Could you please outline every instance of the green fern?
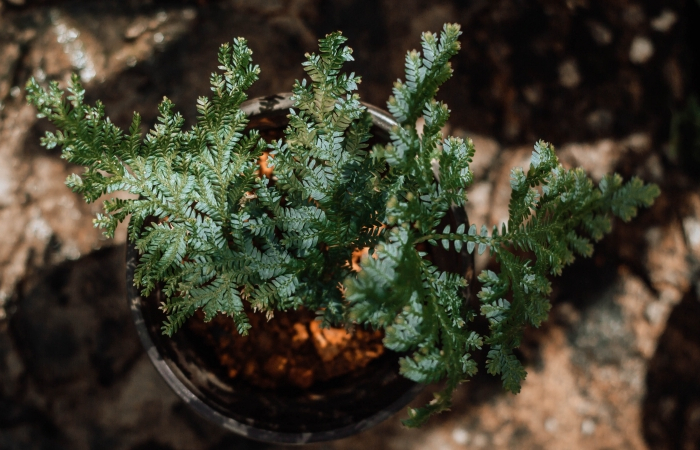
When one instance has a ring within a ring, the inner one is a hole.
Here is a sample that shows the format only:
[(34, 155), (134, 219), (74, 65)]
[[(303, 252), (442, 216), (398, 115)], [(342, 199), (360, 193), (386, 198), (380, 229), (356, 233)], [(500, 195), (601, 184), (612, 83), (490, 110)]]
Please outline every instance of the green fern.
[[(34, 79), (27, 84), (28, 100), (60, 130), (41, 139), (46, 147), (62, 146), (65, 159), (85, 167), (84, 174), (71, 176), (66, 183), (90, 203), (109, 192), (126, 191), (139, 197), (134, 200), (108, 200), (94, 222), (111, 237), (118, 223), (130, 216), (129, 237), (141, 254), (134, 281), (146, 295), (160, 284), (166, 297), (164, 333), (171, 335), (200, 308), (208, 321), (219, 312), (230, 316), (242, 335), (249, 329), (244, 303), (262, 312), (304, 307), (316, 309), (325, 324), (357, 324), (385, 329), (385, 347), (409, 354), (400, 360), (400, 372), (420, 384), (446, 380), (445, 386), (426, 407), (410, 410), (406, 425), (418, 426), (434, 413), (449, 408), (453, 389), (478, 371), (471, 354), (487, 346), (487, 372), (501, 377), (505, 388), (517, 394), (527, 373), (514, 354), (526, 325), (539, 326), (549, 312), (550, 275), (556, 275), (578, 255), (590, 256), (594, 242), (610, 231), (613, 215), (629, 221), (641, 206), (650, 206), (660, 189), (635, 178), (625, 184), (618, 175), (607, 175), (596, 188), (581, 169), (566, 170), (559, 164), (552, 146), (540, 141), (535, 146), (528, 172), (516, 167), (512, 172), (508, 222), (499, 228), (464, 224), (437, 229), (450, 208), (463, 208), (473, 175), (469, 167), (475, 151), (473, 141), (441, 135), (450, 113), (446, 104), (433, 99), (439, 88), (453, 73), (448, 60), (459, 50), (459, 25), (446, 25), (440, 34), (423, 33), (421, 52), (409, 52), (406, 58), (406, 80), (397, 82), (387, 105), (399, 125), (390, 132), (390, 143), (369, 148), (371, 118), (355, 92), (361, 78), (341, 71), (352, 54), (340, 32), (321, 38), (319, 54), (310, 54), (303, 66), (310, 79), (296, 82), (293, 88), (294, 107), (283, 139), (267, 144), (256, 131), (244, 132), (248, 119), (239, 108), (259, 71), (243, 38), (222, 46), (218, 56), (222, 72), (211, 76), (213, 96), (197, 100), (197, 125), (183, 132), (183, 120), (166, 98), (160, 105), (158, 122), (143, 140), (140, 135), (140, 117), (136, 114), (127, 135), (105, 118), (103, 105), (85, 106), (83, 89), (74, 76), (66, 98), (55, 82), (45, 90)], [(499, 272), (481, 272), (480, 312), (471, 310), (464, 295), (467, 280), (434, 266), (420, 249), (425, 243), (452, 251), (490, 252), (500, 267)], [(258, 158), (269, 149), (276, 181), (259, 176)], [(353, 251), (369, 246), (372, 257), (362, 259), (362, 272), (353, 273), (349, 264)], [(490, 333), (483, 337), (468, 327), (479, 312), (489, 323)], [(416, 121), (424, 118), (423, 133), (418, 135)]]

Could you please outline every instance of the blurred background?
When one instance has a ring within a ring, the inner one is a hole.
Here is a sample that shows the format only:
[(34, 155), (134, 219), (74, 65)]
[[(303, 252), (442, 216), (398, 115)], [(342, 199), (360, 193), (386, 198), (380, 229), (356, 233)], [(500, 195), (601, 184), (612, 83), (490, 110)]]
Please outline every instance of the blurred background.
[[(455, 1), (379, 0), (110, 0), (104, 1), (0, 0), (0, 449), (116, 449), (144, 450), (284, 448), (254, 442), (223, 432), (198, 417), (171, 392), (152, 367), (140, 345), (125, 300), (123, 228), (114, 240), (105, 240), (90, 222), (99, 205), (87, 206), (62, 183), (73, 168), (59, 158), (59, 151), (40, 148), (39, 139), (49, 127), (22, 98), (27, 78), (64, 83), (76, 72), (86, 86), (88, 101), (102, 100), (112, 121), (127, 128), (134, 110), (141, 113), (147, 126), (153, 125), (161, 97), (168, 96), (192, 125), (196, 98), (209, 92), (209, 74), (216, 69), (218, 45), (245, 36), (263, 73), (250, 92), (251, 97), (286, 91), (304, 75), (300, 64), (324, 34), (342, 29), (356, 58), (347, 68), (363, 76), (359, 91), (364, 100), (384, 108), (394, 80), (402, 77), (405, 51), (419, 47), (421, 31), (438, 31), (446, 21), (462, 24), (462, 50), (453, 60), (454, 76), (438, 94), (451, 107), (450, 132), (475, 139), (477, 154), (473, 166), (477, 179), (469, 192), (471, 221), (495, 225), (507, 217), (509, 167), (526, 165), (536, 139), (553, 142), (564, 165), (584, 167), (596, 181), (610, 170), (660, 184), (662, 196), (630, 224), (615, 222), (613, 233), (598, 244), (594, 258), (579, 260), (554, 281), (552, 318), (539, 329), (528, 330), (520, 355), (529, 373), (519, 396), (502, 392), (499, 381), (482, 373), (458, 390), (452, 411), (436, 417), (420, 430), (406, 430), (399, 425), (402, 413), (368, 432), (335, 442), (307, 446), (311, 449), (606, 448), (700, 448), (700, 311), (698, 275), (700, 253), (700, 107), (697, 100), (700, 2), (693, 0), (491, 0)], [(490, 261), (482, 256), (476, 267), (487, 267)], [(430, 400), (428, 391), (416, 403)]]

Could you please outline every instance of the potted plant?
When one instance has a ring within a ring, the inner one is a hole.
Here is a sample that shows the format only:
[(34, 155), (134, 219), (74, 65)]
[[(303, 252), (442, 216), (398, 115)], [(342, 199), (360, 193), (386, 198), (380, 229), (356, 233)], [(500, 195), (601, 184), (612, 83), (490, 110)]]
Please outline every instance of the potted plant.
[[(138, 113), (127, 135), (105, 118), (103, 105), (85, 106), (79, 80), (74, 76), (67, 98), (55, 82), (46, 90), (33, 80), (27, 84), (28, 100), (60, 130), (41, 139), (45, 147), (63, 146), (63, 158), (86, 167), (84, 174), (70, 176), (66, 184), (91, 202), (110, 192), (127, 191), (139, 198), (109, 200), (94, 222), (111, 237), (118, 223), (130, 217), (128, 235), (133, 247), (130, 269), (142, 296), (131, 303), (137, 310), (152, 295), (165, 316), (160, 337), (151, 340), (176, 342), (187, 319), (201, 313), (205, 322), (224, 314), (242, 336), (249, 332), (251, 310), (272, 317), (276, 312), (300, 309), (315, 311), (322, 326), (384, 330), (383, 347), (403, 354), (395, 368), (407, 379), (423, 384), (445, 379), (445, 386), (426, 407), (408, 410), (407, 426), (418, 426), (433, 414), (449, 407), (452, 390), (478, 370), (471, 353), (487, 345), (487, 372), (501, 377), (505, 388), (517, 394), (526, 371), (513, 353), (527, 324), (539, 326), (549, 312), (550, 275), (557, 274), (578, 255), (590, 256), (593, 242), (610, 230), (612, 214), (629, 221), (640, 206), (651, 206), (660, 189), (635, 178), (624, 184), (618, 175), (606, 175), (596, 188), (582, 170), (561, 167), (550, 143), (536, 143), (528, 171), (512, 169), (508, 223), (493, 227), (468, 225), (463, 209), (472, 174), (468, 168), (475, 151), (472, 141), (441, 135), (449, 114), (447, 105), (434, 99), (439, 86), (451, 77), (450, 59), (459, 49), (460, 26), (446, 24), (441, 34), (423, 33), (421, 51), (406, 54), (406, 82), (397, 81), (387, 105), (394, 121), (362, 103), (354, 91), (360, 78), (340, 71), (352, 54), (340, 32), (321, 38), (319, 54), (308, 55), (304, 67), (310, 79), (294, 83), (285, 131), (276, 137), (265, 129), (285, 99), (276, 97), (257, 102), (260, 121), (250, 130), (245, 91), (260, 73), (243, 38), (219, 50), (220, 73), (211, 75), (213, 98), (199, 98), (197, 125), (183, 132), (183, 120), (166, 98), (159, 107), (159, 124), (142, 140)], [(489, 250), (501, 271), (480, 273), (479, 311), (472, 310), (466, 298), (468, 255)], [(364, 428), (372, 413), (334, 433), (330, 431), (295, 433), (276, 427), (251, 437), (299, 442), (337, 437)], [(197, 387), (221, 382), (200, 372), (184, 373), (198, 355), (174, 353), (158, 357), (182, 360), (177, 379), (200, 379), (179, 394), (197, 408)], [(490, 332), (483, 337), (468, 327), (479, 313), (489, 321)], [(244, 434), (258, 427), (233, 419), (221, 424)], [(359, 273), (352, 270), (353, 253), (366, 248)], [(223, 406), (215, 400), (208, 406), (222, 417)], [(381, 132), (381, 122), (388, 133), (384, 141), (370, 139)], [(267, 153), (272, 175), (266, 176), (263, 169)], [(415, 126), (420, 117), (425, 121), (420, 135)], [(217, 386), (223, 396), (232, 389), (228, 386)], [(445, 263), (444, 254), (452, 254), (453, 264)]]
[[(163, 290), (156, 289), (147, 297), (140, 295), (132, 280), (140, 254), (134, 244), (127, 246), (127, 292), (138, 333), (154, 365), (171, 387), (203, 416), (227, 429), (257, 440), (280, 443), (304, 443), (341, 438), (369, 428), (405, 407), (424, 387), (398, 374), (398, 353), (390, 351), (376, 351), (377, 337), (371, 343), (355, 338), (365, 330), (359, 328), (351, 336), (342, 328), (330, 328), (331, 334), (350, 342), (337, 342), (325, 348), (326, 330), (320, 331), (311, 311), (284, 313), (277, 312), (269, 323), (258, 315), (249, 314), (250, 320), (258, 322), (245, 337), (239, 335), (233, 340), (232, 322), (221, 316), (206, 324), (199, 320), (186, 322), (182, 329), (171, 336), (163, 335), (160, 328), (166, 316), (158, 307), (164, 301)], [(249, 115), (246, 128), (257, 130), (268, 137), (281, 137), (287, 125), (289, 109), (294, 106), (291, 93), (244, 101), (240, 109)], [(441, 247), (427, 248), (436, 265), (464, 275), (470, 281), (473, 277), (473, 256), (464, 249), (460, 252), (447, 252)], [(372, 118), (372, 138), (387, 143), (390, 130), (397, 125), (390, 114), (370, 105), (365, 105)], [(455, 227), (468, 221), (463, 208), (451, 208), (441, 224)], [(302, 346), (298, 341), (298, 328), (310, 336)], [(469, 287), (465, 287), (464, 297), (469, 298)], [(231, 378), (231, 370), (240, 372)], [(365, 357), (355, 355), (359, 349)], [(286, 379), (280, 381), (280, 370)]]

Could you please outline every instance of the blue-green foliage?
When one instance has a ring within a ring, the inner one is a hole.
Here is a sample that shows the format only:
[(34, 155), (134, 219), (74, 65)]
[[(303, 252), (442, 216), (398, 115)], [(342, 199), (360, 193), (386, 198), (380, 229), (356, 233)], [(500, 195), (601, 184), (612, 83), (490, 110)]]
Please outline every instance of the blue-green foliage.
[[(422, 52), (409, 52), (406, 58), (406, 82), (397, 81), (387, 105), (399, 125), (391, 131), (389, 143), (368, 148), (372, 120), (355, 92), (360, 77), (341, 72), (344, 63), (353, 59), (341, 33), (333, 33), (320, 40), (320, 54), (308, 55), (304, 67), (310, 79), (294, 83), (294, 105), (284, 139), (266, 144), (255, 131), (243, 132), (248, 121), (239, 107), (259, 71), (243, 38), (221, 48), (219, 59), (223, 73), (211, 75), (213, 98), (199, 98), (197, 124), (189, 131), (182, 131), (183, 120), (166, 98), (160, 106), (159, 124), (142, 141), (138, 114), (127, 135), (105, 118), (102, 104), (86, 107), (77, 78), (73, 78), (67, 101), (54, 82), (46, 92), (33, 79), (28, 85), (28, 99), (61, 130), (41, 140), (46, 147), (63, 146), (63, 158), (86, 167), (84, 174), (71, 176), (67, 184), (90, 202), (107, 193), (122, 190), (139, 196), (138, 200), (110, 200), (94, 222), (112, 236), (118, 223), (130, 215), (129, 236), (141, 253), (135, 281), (146, 295), (161, 282), (167, 299), (162, 307), (169, 317), (162, 330), (170, 335), (200, 307), (208, 320), (220, 312), (231, 316), (242, 334), (248, 329), (244, 300), (255, 310), (267, 312), (304, 306), (318, 310), (325, 323), (355, 323), (385, 330), (385, 347), (409, 354), (400, 360), (401, 374), (422, 384), (447, 379), (444, 388), (427, 407), (409, 410), (407, 425), (418, 426), (432, 414), (448, 408), (453, 389), (478, 371), (471, 354), (487, 345), (487, 372), (502, 377), (504, 388), (517, 393), (526, 372), (514, 354), (526, 325), (539, 326), (549, 312), (550, 275), (556, 275), (578, 255), (590, 256), (593, 243), (610, 230), (612, 214), (629, 221), (641, 206), (649, 206), (660, 192), (655, 185), (645, 185), (636, 177), (624, 185), (619, 175), (606, 176), (596, 188), (581, 169), (566, 170), (559, 164), (551, 144), (536, 143), (529, 170), (512, 169), (509, 220), (499, 228), (464, 224), (437, 228), (450, 208), (463, 208), (473, 176), (469, 168), (475, 150), (472, 141), (441, 134), (450, 114), (447, 105), (434, 99), (439, 87), (453, 74), (448, 60), (459, 50), (459, 25), (446, 25), (440, 34), (423, 33)], [(477, 313), (468, 307), (463, 276), (441, 270), (424, 257), (423, 243), (459, 252), (490, 251), (501, 270), (481, 272), (480, 312), (490, 325), (489, 336), (481, 336), (469, 328)], [(272, 152), (267, 164), (274, 166), (274, 182), (259, 175), (258, 159), (266, 148)], [(353, 250), (370, 247), (359, 274), (352, 271), (349, 263)], [(415, 125), (421, 116), (425, 120), (420, 135)]]
[(368, 158), (368, 141), (370, 137), (371, 117), (354, 92), (361, 78), (340, 72), (343, 63), (352, 60), (351, 49), (342, 44), (347, 40), (339, 33), (334, 33), (320, 40), (320, 55), (311, 54), (303, 65), (312, 82), (296, 82), (292, 89), (295, 108), (290, 114), (290, 125), (285, 132), (285, 139), (273, 143), (271, 147), (277, 187), (284, 193), (285, 208), (280, 208), (279, 203), (268, 205), (275, 214), (277, 226), (283, 233), (283, 244), (297, 257), (307, 263), (298, 276), (305, 281), (296, 292), (307, 307), (319, 309), (326, 323), (341, 323), (345, 309), (342, 290), (336, 289), (352, 272), (349, 263), (354, 250), (374, 246), (379, 242), (386, 199), (381, 175), (384, 165), (382, 161)]
[[(422, 256), (415, 244), (426, 240), (436, 245), (438, 239), (447, 249), (454, 240), (456, 249), (460, 249), (464, 241), (458, 237), (469, 236), (464, 223), (452, 234), (449, 226), (441, 230), (435, 229), (451, 207), (462, 207), (466, 201), (465, 189), (472, 183), (473, 175), (469, 168), (474, 152), (473, 142), (453, 137), (444, 137), (441, 131), (450, 115), (446, 104), (433, 99), (439, 87), (453, 73), (448, 60), (459, 48), (458, 37), (461, 33), (458, 26), (448, 24), (439, 36), (428, 33), (423, 34), (423, 55), (412, 51), (406, 57), (406, 83), (397, 82), (388, 106), (399, 124), (391, 133), (391, 143), (377, 151), (385, 158), (390, 172), (386, 177), (388, 200), (386, 210), (386, 223), (391, 227), (388, 233), (389, 239), (376, 250), (377, 258), (366, 258), (358, 277), (346, 281), (350, 318), (386, 328), (385, 346), (396, 350), (412, 352), (410, 356), (402, 358), (400, 367), (403, 375), (417, 382), (428, 383), (447, 378), (447, 384), (430, 405), (409, 412), (408, 425), (417, 426), (430, 415), (448, 407), (452, 390), (462, 381), (473, 375), (477, 369), (471, 353), (482, 346), (483, 339), (466, 326), (475, 316), (468, 308), (463, 293), (466, 282), (461, 275), (441, 271)], [(421, 115), (424, 119), (422, 134), (417, 134), (416, 121)]]
[[(389, 240), (377, 249), (377, 257), (365, 259), (358, 277), (347, 280), (347, 295), (352, 319), (385, 327), (387, 347), (413, 353), (401, 360), (401, 372), (410, 379), (426, 384), (447, 377), (445, 387), (428, 406), (409, 411), (408, 426), (418, 426), (433, 413), (449, 408), (452, 390), (478, 370), (470, 354), (486, 343), (489, 348), (486, 367), (489, 373), (501, 376), (505, 388), (517, 394), (526, 373), (513, 351), (520, 343), (526, 324), (537, 326), (546, 318), (550, 307), (548, 296), (551, 290), (547, 274), (559, 274), (564, 266), (573, 262), (575, 254), (589, 256), (592, 251), (591, 240), (596, 241), (610, 230), (612, 213), (627, 221), (635, 215), (637, 206), (649, 206), (660, 192), (655, 185), (645, 185), (636, 178), (624, 185), (618, 175), (606, 176), (597, 189), (581, 169), (566, 170), (559, 164), (552, 146), (541, 141), (536, 144), (527, 173), (518, 167), (512, 170), (508, 223), (490, 231), (483, 225), (477, 234), (477, 226), (437, 229), (440, 220), (451, 206), (462, 207), (466, 200), (465, 189), (473, 181), (469, 167), (474, 151), (472, 142), (442, 135), (441, 131), (449, 115), (447, 106), (433, 99), (437, 89), (452, 73), (448, 60), (458, 49), (459, 27), (447, 25), (439, 37), (426, 33), (423, 37), (423, 55), (412, 51), (406, 57), (406, 82), (397, 82), (387, 106), (401, 125), (392, 132), (390, 145), (376, 151), (388, 162), (388, 201), (386, 210)], [(488, 271), (479, 276), (483, 286), (478, 296), (482, 304), (480, 313), (489, 321), (491, 334), (482, 338), (466, 326), (475, 316), (459, 293), (465, 282), (460, 276), (440, 271), (423, 258), (415, 244), (426, 242), (459, 251), (465, 246), (469, 253), (489, 250), (501, 267), (500, 274)], [(417, 134), (415, 122), (421, 114), (425, 121), (422, 135)], [(533, 261), (517, 255), (523, 251), (532, 252)]]
[(240, 332), (245, 333), (249, 326), (241, 298), (275, 303), (279, 299), (264, 289), (287, 271), (285, 264), (290, 258), (284, 250), (272, 245), (266, 247), (255, 242), (249, 227), (249, 205), (241, 200), (256, 187), (258, 175), (257, 159), (267, 147), (256, 131), (243, 133), (248, 118), (238, 107), (246, 98), (245, 92), (258, 77), (259, 67), (251, 63), (251, 52), (243, 39), (236, 39), (232, 46), (224, 44), (218, 52), (222, 73), (211, 76), (212, 98), (199, 98), (197, 123), (190, 131), (182, 131), (183, 117), (173, 111), (173, 104), (165, 98), (160, 105), (158, 123), (142, 141), (140, 134), (140, 118), (136, 113), (129, 134), (125, 135), (105, 117), (102, 104), (92, 107), (83, 104), (84, 91), (75, 76), (72, 80), (67, 101), (55, 82), (45, 91), (32, 79), (27, 87), (29, 101), (38, 107), (40, 115), (47, 117), (60, 129), (56, 134), (48, 133), (41, 143), (47, 147), (62, 146), (64, 159), (86, 166), (84, 174), (71, 176), (67, 184), (91, 203), (105, 193), (125, 191), (138, 196), (135, 200), (113, 200), (105, 202), (105, 214), (99, 214), (95, 222), (110, 237), (119, 223), (131, 214), (128, 235), (142, 254), (135, 275), (135, 281), (146, 295), (161, 281), (168, 300), (162, 307), (169, 317), (162, 330), (170, 335), (198, 309), (202, 308), (208, 320), (219, 312), (232, 316)]

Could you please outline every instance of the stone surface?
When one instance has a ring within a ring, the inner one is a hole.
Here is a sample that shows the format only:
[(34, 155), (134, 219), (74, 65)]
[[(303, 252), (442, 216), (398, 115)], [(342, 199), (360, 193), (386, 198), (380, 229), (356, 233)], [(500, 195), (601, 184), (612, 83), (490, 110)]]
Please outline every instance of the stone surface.
[(637, 36), (632, 41), (629, 53), (629, 57), (631, 62), (637, 64), (644, 64), (653, 56), (654, 52), (654, 47), (652, 42), (649, 38), (642, 36)]
[[(216, 69), (217, 46), (236, 36), (246, 36), (263, 73), (250, 96), (286, 91), (304, 74), (300, 66), (304, 52), (314, 51), (317, 37), (341, 28), (355, 50), (352, 69), (365, 77), (359, 91), (365, 100), (383, 106), (393, 81), (402, 75), (405, 50), (419, 46), (418, 34), (454, 20), (463, 24), (462, 49), (454, 61), (455, 77), (439, 91), (451, 109), (453, 134), (472, 137), (477, 148), (468, 214), (474, 223), (496, 224), (506, 219), (511, 166), (528, 167), (532, 144), (539, 138), (554, 142), (563, 165), (584, 167), (596, 181), (611, 170), (659, 183), (664, 191), (654, 207), (629, 224), (615, 222), (613, 233), (597, 245), (594, 258), (579, 260), (554, 281), (552, 318), (537, 330), (528, 330), (520, 354), (529, 373), (519, 396), (503, 393), (499, 381), (482, 373), (458, 390), (452, 411), (435, 418), (420, 430), (406, 430), (399, 425), (403, 412), (357, 437), (305, 447), (310, 449), (605, 448), (700, 448), (700, 198), (697, 183), (664, 157), (671, 112), (698, 85), (690, 57), (698, 51), (692, 42), (700, 10), (695, 2), (612, 2), (596, 5), (586, 1), (489, 2), (340, 0), (332, 2), (308, 0), (218, 0), (63, 2), (42, 0), (0, 1), (0, 306), (0, 376), (0, 449), (242, 449), (285, 448), (256, 443), (222, 432), (198, 417), (168, 389), (143, 354), (124, 301), (123, 227), (114, 241), (105, 241), (90, 221), (101, 205), (87, 205), (62, 184), (74, 168), (37, 143), (49, 128), (23, 100), (23, 85), (31, 75), (44, 84), (54, 79), (64, 86), (73, 71), (85, 82), (89, 102), (101, 98), (112, 121), (126, 128), (135, 109), (143, 114), (145, 129), (154, 123), (158, 102), (167, 94), (192, 125), (196, 98), (209, 92), (208, 75)], [(486, 253), (476, 259), (478, 271), (492, 264)], [(427, 391), (414, 404), (430, 401)]]

